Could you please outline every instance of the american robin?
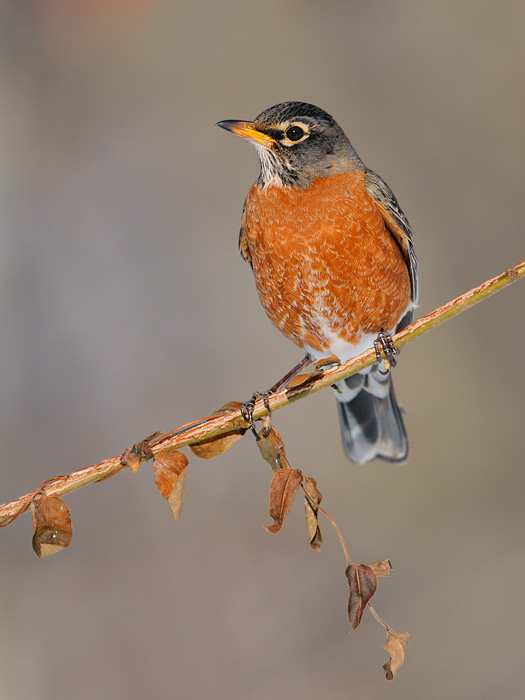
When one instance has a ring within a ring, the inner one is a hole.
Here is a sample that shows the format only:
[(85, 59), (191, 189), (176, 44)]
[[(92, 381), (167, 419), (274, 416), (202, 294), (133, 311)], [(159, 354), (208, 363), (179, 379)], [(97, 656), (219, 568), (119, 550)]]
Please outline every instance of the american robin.
[[(260, 300), (271, 321), (285, 336), (304, 349), (308, 358), (315, 362), (334, 356), (345, 361), (372, 347), (377, 337), (386, 338), (410, 323), (418, 296), (417, 264), (410, 225), (388, 185), (374, 172), (365, 166), (341, 128), (329, 114), (310, 104), (292, 101), (276, 105), (264, 111), (253, 121), (221, 121), (218, 126), (250, 140), (257, 150), (261, 168), (259, 177), (248, 193), (243, 212), (239, 244), (242, 257), (251, 264)], [(408, 442), (400, 407), (396, 399), (389, 371), (375, 365), (335, 385), (344, 448), (349, 460), (362, 464), (376, 458), (396, 463), (404, 463), (408, 454)]]

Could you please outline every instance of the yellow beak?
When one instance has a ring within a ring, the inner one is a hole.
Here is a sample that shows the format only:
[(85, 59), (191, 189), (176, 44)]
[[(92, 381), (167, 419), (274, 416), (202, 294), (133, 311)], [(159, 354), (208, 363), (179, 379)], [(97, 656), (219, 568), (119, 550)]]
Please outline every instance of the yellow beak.
[(231, 120), (227, 120), (216, 123), (216, 125), (224, 129), (242, 137), (256, 142), (268, 148), (269, 148), (277, 142), (273, 138), (255, 128), (253, 122)]

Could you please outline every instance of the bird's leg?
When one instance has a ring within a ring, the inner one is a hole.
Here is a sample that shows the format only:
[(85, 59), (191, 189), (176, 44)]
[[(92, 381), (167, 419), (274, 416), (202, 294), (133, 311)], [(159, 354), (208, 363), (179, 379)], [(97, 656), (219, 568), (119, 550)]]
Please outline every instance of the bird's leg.
[[(271, 411), (269, 403), (269, 396), (278, 392), (285, 388), (288, 383), (308, 365), (311, 358), (307, 355), (283, 377), (266, 392), (254, 392), (250, 400), (242, 404), (240, 409), (243, 419), (249, 424), (254, 435), (258, 438), (258, 436), (253, 415), (256, 402), (262, 398), (265, 407), (270, 417)], [(271, 422), (263, 429), (266, 435), (271, 430)]]
[(397, 362), (395, 356), (399, 354), (399, 350), (394, 343), (391, 335), (382, 331), (381, 331), (373, 342), (377, 360), (380, 363), (383, 359), (384, 354), (384, 370), (379, 370), (382, 374), (386, 374), (390, 369), (396, 366)]
[(267, 393), (270, 394), (277, 393), (281, 390), (285, 388), (290, 381), (298, 374), (311, 362), (310, 357), (307, 355), (283, 377), (275, 384), (269, 389)]

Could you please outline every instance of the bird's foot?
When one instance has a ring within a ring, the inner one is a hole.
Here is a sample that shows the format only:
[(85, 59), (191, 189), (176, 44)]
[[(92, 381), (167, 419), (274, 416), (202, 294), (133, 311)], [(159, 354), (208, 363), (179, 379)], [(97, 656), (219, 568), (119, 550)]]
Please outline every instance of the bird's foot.
[(307, 354), (300, 362), (266, 392), (255, 391), (250, 400), (242, 404), (240, 408), (241, 414), (244, 420), (249, 423), (252, 431), (256, 438), (259, 438), (256, 428), (256, 422), (253, 416), (256, 402), (261, 398), (268, 413), (263, 420), (263, 433), (265, 436), (269, 434), (271, 429), (271, 411), (269, 403), (269, 397), (281, 391), (288, 386), (292, 379), (298, 375), (310, 362), (310, 358)]
[(245, 421), (250, 424), (251, 431), (258, 440), (259, 436), (256, 427), (256, 422), (254, 418), (254, 411), (256, 402), (260, 399), (262, 399), (265, 407), (268, 412), (267, 420), (263, 427), (263, 434), (268, 435), (271, 429), (271, 411), (269, 403), (269, 397), (273, 390), (266, 392), (254, 392), (250, 400), (242, 404), (240, 408), (241, 414)]
[(397, 362), (395, 356), (399, 354), (399, 350), (396, 346), (390, 334), (381, 331), (373, 342), (377, 360), (380, 364), (383, 360), (384, 370), (379, 370), (382, 374), (386, 374), (390, 369), (396, 366)]

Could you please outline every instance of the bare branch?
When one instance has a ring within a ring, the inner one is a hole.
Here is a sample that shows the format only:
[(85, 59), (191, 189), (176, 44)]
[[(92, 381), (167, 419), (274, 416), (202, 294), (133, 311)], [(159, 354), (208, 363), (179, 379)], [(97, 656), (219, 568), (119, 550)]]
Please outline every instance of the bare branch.
[[(395, 344), (400, 348), (440, 324), (474, 305), (525, 275), (525, 260), (496, 277), (487, 281), (434, 311), (415, 322), (394, 337)], [(180, 448), (190, 445), (200, 443), (213, 437), (249, 427), (242, 417), (240, 411), (236, 411), (210, 416), (182, 426), (172, 431), (155, 438), (148, 443), (154, 455), (163, 450), (170, 448)], [(338, 366), (328, 368), (321, 374), (317, 372), (313, 373), (310, 379), (299, 385), (281, 391), (269, 397), (270, 409), (274, 411), (296, 400), (303, 398), (353, 374), (376, 362), (375, 350), (371, 349)], [(110, 477), (126, 467), (120, 455), (67, 475), (56, 477), (45, 482), (45, 492), (49, 495), (62, 495), (82, 487), (90, 483)], [(0, 506), (0, 525), (7, 525), (19, 514), (28, 508), (32, 494), (27, 494), (14, 501)], [(254, 418), (258, 419), (266, 415), (267, 411), (262, 401), (257, 402), (254, 412)]]

